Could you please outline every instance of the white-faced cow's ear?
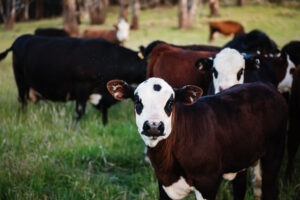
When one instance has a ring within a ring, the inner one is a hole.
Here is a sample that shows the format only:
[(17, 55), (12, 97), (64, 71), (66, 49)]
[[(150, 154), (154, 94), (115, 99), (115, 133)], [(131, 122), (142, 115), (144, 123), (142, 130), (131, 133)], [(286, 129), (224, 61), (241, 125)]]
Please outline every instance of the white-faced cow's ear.
[(133, 87), (129, 85), (124, 81), (120, 80), (112, 80), (107, 83), (107, 88), (109, 92), (115, 99), (120, 100), (124, 100), (128, 98), (129, 98), (133, 99), (134, 93), (134, 87)]
[(199, 87), (191, 85), (187, 85), (179, 89), (174, 89), (175, 91), (175, 101), (179, 101), (186, 105), (191, 105), (195, 103), (202, 95), (203, 94), (203, 90)]
[(213, 58), (198, 58), (200, 59), (196, 60), (195, 64), (194, 64), (197, 69), (201, 71), (210, 71), (212, 69), (213, 63)]

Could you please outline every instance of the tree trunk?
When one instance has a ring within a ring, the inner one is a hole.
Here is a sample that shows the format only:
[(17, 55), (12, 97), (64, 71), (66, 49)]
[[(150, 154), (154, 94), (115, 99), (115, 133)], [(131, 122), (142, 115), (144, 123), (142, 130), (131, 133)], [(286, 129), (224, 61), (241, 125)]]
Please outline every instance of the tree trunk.
[(105, 23), (106, 15), (106, 8), (108, 4), (108, 0), (92, 0), (92, 2), (90, 6), (90, 10), (91, 24), (103, 24)]
[(136, 30), (139, 28), (139, 20), (140, 8), (140, 4), (139, 0), (133, 0), (132, 5), (132, 16), (131, 29)]
[(237, 5), (241, 7), (244, 6), (245, 1), (243, 0), (237, 0)]
[(187, 28), (191, 28), (193, 27), (194, 17), (195, 13), (196, 13), (198, 1), (196, 0), (179, 0), (179, 28), (182, 29)]
[(43, 18), (43, 1), (41, 0), (36, 0), (36, 16), (35, 14), (36, 19), (40, 19)]
[(63, 0), (63, 10), (64, 24), (64, 28), (70, 35), (71, 36), (78, 36), (78, 26), (76, 18), (76, 11), (75, 0)]
[(210, 17), (215, 16), (220, 16), (219, 11), (219, 0), (209, 0), (210, 13)]
[(8, 0), (6, 3), (6, 11), (4, 11), (4, 6), (3, 8), (2, 0), (0, 0), (0, 13), (2, 13), (2, 17), (4, 22), (4, 26), (6, 30), (12, 29), (15, 21), (16, 9), (16, 0)]
[(83, 7), (80, 9), (82, 9), (81, 12), (83, 16), (84, 21), (85, 20), (88, 20), (90, 16), (89, 15), (89, 7), (91, 3), (91, 1), (89, 0), (83, 0)]
[(129, 1), (127, 0), (120, 0), (120, 18), (119, 16), (120, 20), (122, 18), (126, 20), (127, 22), (128, 20), (128, 13)]
[(24, 0), (24, 21), (28, 21), (29, 19), (29, 10), (30, 0)]

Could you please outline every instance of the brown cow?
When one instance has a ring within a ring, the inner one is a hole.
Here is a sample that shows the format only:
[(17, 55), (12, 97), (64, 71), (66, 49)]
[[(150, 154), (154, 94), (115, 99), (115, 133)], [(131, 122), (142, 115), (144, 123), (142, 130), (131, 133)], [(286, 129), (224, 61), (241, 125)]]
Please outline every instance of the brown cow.
[(96, 38), (100, 37), (105, 39), (113, 43), (124, 45), (124, 42), (129, 39), (129, 24), (123, 19), (121, 19), (118, 24), (119, 25), (114, 25), (115, 29), (111, 30), (104, 30), (93, 28), (88, 28), (84, 31), (83, 36), (83, 38)]
[(245, 188), (240, 183), (246, 183), (246, 168), (255, 165), (261, 166), (262, 174), (262, 200), (278, 200), (278, 175), (283, 157), (287, 119), (287, 105), (285, 99), (278, 93), (274, 87), (260, 83), (245, 84), (233, 87), (216, 95), (212, 95), (200, 98), (203, 92), (199, 87), (189, 85), (176, 90), (160, 78), (150, 78), (142, 83), (135, 89), (123, 81), (113, 80), (108, 82), (107, 87), (112, 96), (118, 100), (130, 98), (134, 101), (135, 117), (138, 131), (148, 148), (148, 155), (155, 172), (160, 190), (160, 199), (182, 199), (191, 192), (195, 192), (197, 200), (214, 200), (223, 177), (233, 181), (234, 199), (243, 199), (245, 195)]
[(169, 83), (172, 87), (179, 88), (185, 85), (196, 85), (200, 87), (204, 90), (204, 94), (207, 94), (208, 87), (211, 80), (211, 72), (200, 71), (195, 68), (194, 64), (198, 57), (206, 58), (215, 56), (217, 53), (217, 51), (199, 51), (185, 50), (180, 48), (172, 47), (171, 45), (162, 43), (155, 46), (151, 52), (148, 61), (147, 75), (146, 76), (147, 78), (154, 77), (158, 77), (163, 79)]
[(212, 21), (208, 22), (210, 28), (210, 32), (209, 41), (210, 43), (215, 38), (214, 34), (218, 32), (222, 34), (227, 36), (232, 35), (236, 36), (241, 35), (245, 33), (244, 30), (243, 26), (239, 23), (234, 21), (227, 20), (229, 21), (220, 21), (214, 22)]

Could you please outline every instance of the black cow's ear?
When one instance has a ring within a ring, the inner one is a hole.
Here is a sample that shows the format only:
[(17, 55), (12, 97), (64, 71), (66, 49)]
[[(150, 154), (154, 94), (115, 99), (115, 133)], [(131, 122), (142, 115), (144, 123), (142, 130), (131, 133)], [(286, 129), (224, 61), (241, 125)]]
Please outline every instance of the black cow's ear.
[(134, 88), (126, 83), (125, 81), (119, 80), (112, 80), (107, 83), (107, 88), (109, 92), (115, 99), (120, 100), (124, 100), (128, 98), (129, 98), (133, 99), (134, 93)]
[(250, 57), (245, 59), (245, 69), (248, 70), (258, 70), (260, 68), (261, 62), (260, 58), (255, 56), (254, 57)]
[(203, 70), (204, 71), (208, 71), (212, 69), (213, 63), (213, 58), (201, 58), (197, 60), (196, 59), (195, 66), (196, 68), (201, 71)]
[(174, 89), (175, 91), (175, 101), (179, 101), (186, 105), (191, 105), (195, 103), (202, 95), (203, 94), (203, 90), (199, 87), (191, 85), (187, 85), (179, 89)]

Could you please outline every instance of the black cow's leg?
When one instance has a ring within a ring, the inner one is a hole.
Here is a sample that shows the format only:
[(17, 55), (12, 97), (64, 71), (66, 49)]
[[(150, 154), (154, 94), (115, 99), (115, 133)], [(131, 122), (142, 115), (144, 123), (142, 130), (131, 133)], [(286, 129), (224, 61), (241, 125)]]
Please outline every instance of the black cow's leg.
[(82, 116), (85, 112), (86, 106), (86, 101), (80, 101), (76, 100), (76, 115), (77, 113), (76, 119), (76, 123), (80, 120)]
[(103, 104), (101, 108), (102, 114), (102, 121), (104, 125), (106, 125), (108, 121), (108, 119), (107, 115), (108, 113), (107, 114), (108, 109), (108, 106), (105, 104)]
[(167, 194), (163, 188), (161, 183), (158, 183), (159, 187), (159, 193), (160, 197), (159, 195), (159, 200), (172, 200)]
[(298, 129), (300, 128), (299, 122), (291, 121), (290, 126), (290, 128), (288, 134), (287, 151), (288, 149), (288, 161), (285, 174), (285, 179), (289, 181), (292, 181), (295, 169), (295, 160), (296, 154), (298, 150), (300, 142), (300, 133)]
[[(266, 155), (262, 158), (261, 157), (262, 178), (262, 199), (265, 200), (277, 200), (279, 192), (278, 187), (278, 176), (284, 152), (284, 146), (285, 142), (284, 137), (280, 139), (278, 138), (277, 137), (274, 141), (272, 139), (273, 143), (268, 146)], [(276, 141), (277, 140), (278, 142), (273, 142)]]
[(246, 176), (247, 172), (246, 170), (241, 172), (240, 172), (236, 175), (235, 179), (232, 182), (233, 186), (233, 190), (234, 200), (243, 200), (246, 192), (246, 188), (247, 178)]

